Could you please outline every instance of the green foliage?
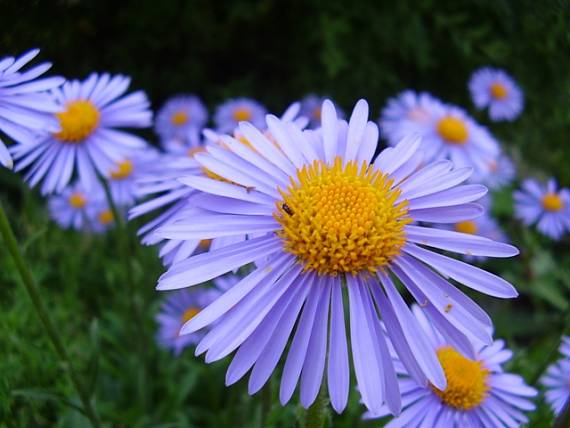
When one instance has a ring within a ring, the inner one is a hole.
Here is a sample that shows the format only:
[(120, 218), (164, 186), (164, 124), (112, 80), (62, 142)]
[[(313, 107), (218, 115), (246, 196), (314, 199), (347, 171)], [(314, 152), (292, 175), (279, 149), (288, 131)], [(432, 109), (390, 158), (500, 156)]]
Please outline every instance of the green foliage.
[[(38, 0), (2, 2), (0, 45), (4, 54), (17, 54), (34, 45), (42, 48), (41, 58), (54, 61), (53, 73), (82, 78), (92, 70), (118, 72), (133, 76), (133, 87), (145, 89), (156, 107), (173, 93), (197, 92), (211, 108), (228, 96), (254, 96), (274, 111), (282, 111), (287, 104), (311, 91), (331, 96), (348, 109), (358, 97), (366, 97), (377, 114), (387, 98), (406, 88), (430, 91), (444, 99), (471, 109), (466, 86), (470, 73), (481, 65), (505, 67), (520, 83), (526, 93), (526, 110), (515, 124), (489, 125), (519, 164), (519, 175), (557, 176), (563, 185), (570, 186), (568, 138), (570, 131), (569, 2), (562, 0), (537, 1), (479, 0), (471, 3), (433, 0), (388, 2), (303, 1), (155, 1)], [(49, 221), (41, 197), (25, 189), (16, 175), (0, 170), (0, 185), (3, 199), (50, 311), (69, 350), (89, 385), (106, 426), (131, 427), (259, 427), (264, 417), (268, 426), (290, 427), (304, 419), (298, 405), (278, 406), (276, 381), (271, 391), (248, 397), (246, 380), (230, 388), (223, 387), (227, 361), (208, 366), (187, 351), (180, 359), (158, 349), (154, 343), (155, 325), (153, 319), (159, 300), (153, 286), (162, 269), (153, 249), (139, 246), (131, 229), (137, 297), (142, 303), (144, 336), (137, 335), (114, 236), (95, 237), (62, 231)], [(568, 305), (570, 301), (569, 240), (554, 244), (512, 220), (510, 189), (495, 195), (495, 213), (521, 252), (520, 258), (489, 263), (489, 268), (514, 283), (522, 295), (514, 301), (501, 301), (473, 295), (489, 312), (496, 324), (496, 335), (505, 339), (516, 354), (509, 368), (534, 383), (547, 364), (555, 358), (560, 334), (568, 323)], [(89, 425), (76, 409), (79, 402), (40, 325), (5, 250), (0, 251), (0, 427), (83, 427)], [(362, 410), (353, 389), (348, 409), (343, 415), (329, 415), (328, 425), (338, 427), (377, 426), (360, 420)], [(550, 427), (551, 414), (541, 402), (530, 426)], [(144, 342), (146, 380), (136, 351), (140, 340)], [(273, 402), (263, 416), (263, 394)]]

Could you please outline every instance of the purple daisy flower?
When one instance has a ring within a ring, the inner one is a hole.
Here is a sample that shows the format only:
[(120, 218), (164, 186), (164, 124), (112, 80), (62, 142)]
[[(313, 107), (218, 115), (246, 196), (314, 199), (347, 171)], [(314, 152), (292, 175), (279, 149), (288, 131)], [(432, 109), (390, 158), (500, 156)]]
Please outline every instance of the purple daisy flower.
[(228, 288), (220, 288), (219, 285), (230, 288), (231, 284), (238, 281), (231, 275), (219, 278), (215, 283), (216, 287), (200, 288), (185, 290), (180, 290), (169, 293), (164, 300), (156, 317), (156, 320), (159, 325), (159, 330), (157, 334), (157, 341), (160, 347), (168, 350), (172, 350), (176, 356), (179, 356), (186, 347), (196, 345), (204, 336), (206, 332), (199, 332), (185, 335), (181, 335), (180, 331), (183, 325), (194, 317), (203, 309), (220, 296), (223, 290)]
[(61, 130), (53, 133), (45, 133), (31, 141), (13, 146), (11, 150), (17, 162), (16, 171), (28, 168), (25, 178), (32, 187), (43, 181), (41, 188), (42, 193), (60, 192), (70, 181), (76, 170), (78, 178), (86, 189), (94, 187), (97, 180), (96, 171), (104, 177), (120, 161), (135, 150), (145, 148), (147, 144), (142, 138), (114, 128), (130, 127), (141, 128), (150, 126), (152, 115), (146, 95), (141, 90), (124, 96), (131, 80), (127, 77), (118, 75), (112, 77), (108, 74), (100, 75), (93, 73), (83, 82), (76, 80), (67, 82), (61, 87), (51, 91), (54, 100), (64, 111), (56, 114)]
[(208, 120), (208, 112), (205, 106), (197, 96), (193, 95), (180, 95), (169, 99), (157, 113), (155, 123), (155, 130), (161, 139), (161, 143), (165, 150), (176, 153), (185, 152), (189, 149), (200, 145), (200, 134), (205, 125)]
[[(403, 410), (400, 416), (384, 426), (392, 428), (408, 428), (422, 426), (437, 428), (468, 428), (483, 427), (490, 428), (517, 427), (529, 421), (524, 412), (533, 411), (535, 406), (529, 398), (537, 395), (537, 391), (526, 384), (521, 376), (504, 372), (501, 365), (512, 358), (512, 351), (505, 349), (504, 341), (498, 339), (488, 346), (477, 343), (472, 343), (476, 350), (474, 359), (468, 359), (445, 337), (440, 334), (430, 323), (421, 309), (415, 304), (412, 310), (421, 327), (422, 332), (428, 339), (430, 347), (435, 350), (446, 376), (447, 386), (444, 390), (427, 383), (418, 384), (399, 358), (395, 358), (398, 375), (398, 383), (403, 394), (402, 399)], [(388, 407), (384, 406), (379, 413), (368, 412), (363, 416), (367, 419), (383, 417), (390, 414)]]
[(434, 118), (433, 114), (434, 106), (443, 106), (442, 102), (428, 93), (417, 93), (412, 90), (406, 90), (393, 98), (389, 99), (387, 105), (382, 111), (379, 121), (381, 135), (388, 140), (390, 145), (395, 145), (400, 142), (403, 138), (413, 133), (417, 133), (422, 135), (428, 132), (434, 125)]
[(524, 103), (523, 94), (520, 88), (514, 80), (505, 71), (489, 67), (485, 67), (475, 71), (472, 76), (469, 82), (469, 88), (473, 102), (478, 109), (488, 108), (490, 118), (494, 121), (511, 121), (517, 118), (523, 110)]
[(224, 133), (233, 132), (240, 122), (247, 121), (258, 127), (264, 126), (264, 117), (266, 113), (266, 109), (261, 104), (254, 100), (247, 98), (238, 98), (236, 99), (231, 99), (225, 102), (218, 107), (215, 113), (214, 120), (217, 132)]
[[(483, 209), (473, 202), (487, 193), (484, 185), (460, 185), (471, 175), (471, 168), (454, 169), (452, 162), (444, 160), (421, 166), (420, 140), (410, 137), (395, 147), (384, 150), (371, 165), (378, 141), (378, 127), (368, 120), (368, 105), (363, 99), (357, 103), (348, 124), (338, 120), (332, 101), (324, 101), (322, 130), (304, 131), (269, 114), (266, 121), (273, 141), (249, 123), (240, 123), (239, 132), (251, 143), (251, 147), (226, 135), (223, 148), (208, 147), (206, 152), (194, 155), (198, 163), (225, 180), (216, 180), (200, 175), (184, 176), (180, 181), (201, 192), (201, 213), (162, 227), (157, 233), (168, 239), (196, 240), (249, 235), (256, 237), (177, 262), (159, 279), (158, 290), (172, 290), (196, 285), (256, 261), (257, 265), (253, 271), (186, 324), (181, 331), (189, 334), (217, 322), (197, 346), (196, 354), (206, 353), (206, 363), (218, 360), (237, 350), (227, 374), (227, 383), (231, 385), (251, 370), (249, 393), (255, 393), (266, 383), (281, 357), (292, 334), (293, 338), (286, 358), (280, 391), (280, 402), (288, 403), (300, 381), (300, 401), (306, 408), (314, 402), (322, 383), (325, 367), (331, 404), (338, 413), (345, 408), (348, 396), (350, 367), (345, 325), (343, 288), (347, 289), (353, 366), (365, 406), (378, 412), (385, 400), (393, 413), (400, 411), (400, 396), (394, 368), (389, 355), (386, 336), (391, 337), (403, 361), (421, 382), (429, 382), (444, 390), (447, 381), (434, 349), (430, 348), (393, 282), (398, 279), (423, 306), (442, 333), (467, 355), (475, 355), (467, 337), (491, 344), (491, 320), (476, 304), (447, 280), (451, 279), (492, 296), (510, 299), (518, 294), (511, 284), (488, 272), (425, 248), (429, 247), (461, 253), (494, 257), (509, 257), (518, 254), (517, 248), (485, 238), (410, 224), (418, 221), (448, 223), (477, 218)], [(381, 329), (380, 312), (386, 325), (386, 335)]]
[[(317, 128), (321, 126), (321, 108), (325, 98), (314, 94), (308, 94), (301, 102), (301, 115), (309, 119), (309, 126), (312, 128)], [(337, 116), (344, 119), (344, 114), (340, 108), (335, 104), (335, 108), (337, 112)]]
[(113, 215), (107, 203), (104, 192), (101, 186), (96, 186), (88, 191), (78, 182), (67, 187), (59, 194), (50, 196), (48, 200), (48, 208), (51, 218), (61, 227), (65, 229), (73, 229), (79, 231), (101, 233), (108, 229), (113, 224)]
[[(40, 49), (32, 49), (18, 58), (10, 57), (0, 59), (0, 131), (18, 143), (32, 143), (35, 133), (60, 130), (57, 123), (52, 114), (62, 110), (45, 91), (56, 88), (65, 81), (62, 77), (37, 78), (51, 68), (51, 63), (42, 63), (26, 70), (21, 69), (38, 55)], [(9, 152), (1, 138), (0, 141), (0, 165), (10, 168), (14, 166)]]
[(546, 374), (542, 377), (540, 382), (546, 389), (545, 398), (555, 414), (558, 415), (562, 410), (565, 404), (570, 397), (570, 337), (564, 336), (562, 340), (559, 350), (562, 355), (561, 359), (548, 367)]
[(484, 173), (483, 176), (479, 177), (475, 175), (471, 178), (473, 182), (477, 181), (482, 183), (493, 190), (497, 190), (511, 184), (515, 178), (516, 174), (516, 170), (513, 161), (506, 155), (502, 154), (496, 159), (490, 161), (488, 173)]
[(161, 170), (165, 167), (159, 163), (159, 152), (153, 148), (147, 147), (146, 149), (135, 152), (117, 162), (107, 173), (107, 175), (113, 200), (118, 207), (129, 207), (133, 205), (137, 198), (137, 194), (136, 187), (138, 180), (150, 174), (156, 173), (159, 169)]
[(567, 232), (570, 227), (570, 192), (565, 188), (557, 189), (557, 185), (555, 179), (551, 178), (548, 182), (546, 186), (540, 184), (537, 180), (531, 179), (526, 179), (522, 184), (522, 189), (514, 192), (515, 208), (515, 215), (527, 225), (537, 224), (537, 229), (543, 234), (555, 240), (559, 240), (563, 234)]

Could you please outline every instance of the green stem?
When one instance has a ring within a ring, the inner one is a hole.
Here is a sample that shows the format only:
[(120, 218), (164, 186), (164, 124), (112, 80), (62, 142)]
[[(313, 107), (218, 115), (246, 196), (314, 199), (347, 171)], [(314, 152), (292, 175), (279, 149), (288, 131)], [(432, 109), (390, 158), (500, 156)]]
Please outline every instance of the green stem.
[(556, 419), (553, 425), (553, 428), (566, 428), (570, 427), (570, 396), (566, 401), (566, 402), (561, 412)]
[(130, 249), (128, 230), (125, 221), (112, 196), (108, 181), (103, 177), (99, 178), (104, 189), (107, 201), (112, 212), (116, 227), (116, 234), (120, 257), (124, 266), (124, 271), (126, 287), (130, 309), (133, 314), (135, 323), (135, 339), (140, 361), (141, 370), (137, 378), (139, 398), (142, 408), (146, 408), (147, 399), (146, 376), (146, 337), (143, 326), (144, 321), (137, 289), (134, 282), (134, 278), (131, 260), (132, 256)]
[(307, 410), (305, 415), (304, 428), (324, 428), (325, 422), (327, 416), (327, 412), (328, 400), (326, 396), (325, 387), (323, 386), (320, 392), (315, 401)]
[(42, 299), (32, 274), (23, 257), (5, 212), (0, 202), (0, 232), (4, 240), (8, 250), (15, 264), (23, 284), (57, 354), (63, 363), (78, 394), (85, 414), (90, 421), (93, 427), (98, 428), (101, 426), (99, 418), (90, 400), (88, 392), (81, 380), (79, 374), (75, 369), (64, 345), (49, 315), (49, 313)]

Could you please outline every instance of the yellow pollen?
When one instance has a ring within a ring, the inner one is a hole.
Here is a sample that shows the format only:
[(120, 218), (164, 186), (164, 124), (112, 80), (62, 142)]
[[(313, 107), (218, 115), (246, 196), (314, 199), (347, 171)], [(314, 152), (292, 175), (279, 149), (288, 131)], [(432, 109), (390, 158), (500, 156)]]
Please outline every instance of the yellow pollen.
[(564, 202), (558, 194), (554, 193), (548, 193), (543, 196), (542, 201), (543, 208), (548, 211), (553, 212), (558, 212), (564, 208)]
[(291, 177), (287, 191), (279, 190), (283, 198), (276, 206), (274, 217), (283, 228), (277, 234), (283, 239), (285, 250), (295, 255), (304, 265), (304, 271), (313, 270), (320, 274), (358, 273), (364, 271), (374, 271), (385, 266), (400, 253), (405, 241), (404, 226), (412, 221), (408, 216), (407, 201), (397, 202), (401, 190), (392, 188), (394, 182), (380, 171), (375, 171), (363, 162), (360, 168), (356, 162), (349, 162), (343, 166), (341, 158), (337, 157), (331, 167), (322, 161), (318, 161), (297, 171), (297, 181)]
[(174, 113), (171, 117), (171, 124), (176, 126), (180, 126), (185, 124), (188, 123), (189, 119), (189, 115), (184, 111), (179, 111)]
[(114, 218), (112, 211), (108, 209), (101, 212), (98, 217), (99, 222), (103, 225), (107, 225), (113, 222)]
[(69, 203), (73, 208), (80, 209), (84, 208), (86, 205), (87, 201), (83, 194), (79, 192), (75, 192), (70, 195), (68, 199)]
[(437, 355), (444, 371), (447, 382), (447, 387), (443, 392), (431, 385), (431, 389), (435, 392), (446, 405), (462, 411), (470, 410), (480, 405), (486, 397), (490, 388), (487, 384), (487, 379), (490, 373), (481, 361), (473, 361), (463, 356), (450, 346), (446, 346), (437, 349)]
[(475, 221), (467, 220), (468, 221), (464, 221), (456, 223), (454, 227), (457, 232), (459, 232), (469, 234), (476, 234), (478, 230), (478, 227), (476, 222)]
[(189, 321), (197, 315), (201, 310), (200, 308), (196, 307), (190, 307), (183, 313), (181, 322), (184, 324)]
[(507, 89), (503, 84), (499, 83), (495, 83), (490, 86), (490, 92), (492, 97), (496, 99), (501, 100), (507, 97), (508, 93)]
[(241, 108), (236, 108), (233, 113), (233, 119), (238, 122), (243, 121), (247, 121), (251, 119), (252, 115), (250, 109), (246, 107), (239, 107)]
[(125, 160), (117, 163), (117, 168), (110, 172), (110, 177), (115, 180), (120, 180), (128, 178), (132, 173), (134, 168), (133, 163), (129, 160)]
[(468, 138), (468, 130), (466, 125), (463, 120), (452, 116), (446, 116), (439, 120), (437, 126), (437, 130), (440, 135), (447, 143), (452, 144), (462, 145), (466, 143)]
[(67, 103), (66, 110), (60, 113), (56, 113), (56, 117), (58, 118), (61, 131), (53, 134), (55, 138), (63, 142), (70, 143), (80, 143), (92, 134), (98, 126), (100, 118), (100, 113), (96, 107), (89, 101), (85, 100), (78, 100)]

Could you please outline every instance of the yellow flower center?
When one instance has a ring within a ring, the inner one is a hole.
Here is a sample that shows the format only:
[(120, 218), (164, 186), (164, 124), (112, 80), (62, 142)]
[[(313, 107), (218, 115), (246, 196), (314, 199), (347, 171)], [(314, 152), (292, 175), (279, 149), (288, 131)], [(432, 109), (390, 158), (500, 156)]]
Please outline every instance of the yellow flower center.
[(211, 244), (212, 239), (201, 239), (199, 243), (199, 248), (203, 250), (208, 250)]
[(249, 108), (245, 107), (239, 107), (241, 108), (236, 108), (233, 113), (233, 119), (238, 122), (243, 121), (248, 121), (251, 119), (252, 115), (251, 111)]
[(80, 192), (75, 192), (70, 195), (68, 199), (69, 203), (73, 208), (80, 209), (84, 208), (86, 205), (87, 201), (83, 194)]
[(469, 221), (464, 221), (456, 223), (454, 227), (457, 232), (459, 232), (469, 234), (476, 234), (478, 230), (477, 222), (468, 220)]
[(189, 115), (184, 111), (176, 111), (171, 117), (171, 121), (172, 125), (179, 126), (186, 124), (189, 120)]
[(473, 361), (463, 356), (450, 346), (445, 346), (437, 350), (437, 355), (444, 371), (447, 382), (447, 388), (443, 391), (431, 386), (432, 389), (446, 405), (462, 411), (470, 410), (480, 405), (485, 399), (490, 388), (487, 384), (487, 379), (490, 373), (481, 361)]
[(507, 97), (508, 91), (506, 87), (503, 84), (499, 83), (495, 83), (490, 86), (490, 92), (492, 97), (496, 99), (501, 100)]
[(103, 225), (107, 225), (113, 222), (114, 218), (114, 216), (111, 210), (109, 209), (108, 209), (101, 212), (98, 217), (99, 222)]
[(80, 143), (92, 134), (98, 126), (100, 118), (100, 113), (96, 107), (89, 101), (85, 100), (78, 100), (67, 103), (66, 110), (60, 113), (56, 113), (56, 117), (58, 118), (61, 131), (53, 134), (55, 138), (63, 142), (70, 143)]
[(111, 179), (116, 180), (120, 180), (128, 178), (132, 174), (134, 167), (132, 161), (128, 160), (123, 160), (125, 161), (118, 162), (116, 169), (112, 170), (110, 174)]
[(405, 241), (404, 226), (412, 221), (407, 216), (407, 201), (396, 203), (401, 191), (392, 187), (393, 181), (380, 171), (375, 171), (363, 162), (360, 168), (356, 162), (349, 162), (343, 166), (341, 158), (337, 157), (331, 167), (322, 161), (318, 161), (297, 171), (297, 183), (292, 177), (286, 191), (280, 190), (283, 200), (277, 204), (274, 216), (283, 228), (277, 234), (283, 239), (285, 250), (295, 255), (304, 265), (304, 270), (314, 270), (321, 274), (357, 273), (363, 271), (374, 271), (385, 266), (400, 253)]
[(466, 125), (463, 120), (452, 116), (446, 116), (439, 120), (437, 126), (437, 130), (440, 135), (447, 143), (452, 144), (462, 145), (466, 143), (468, 138), (468, 130)]
[(558, 194), (554, 193), (547, 193), (542, 199), (542, 204), (544, 209), (551, 212), (558, 212), (564, 208), (564, 203), (562, 199)]
[(184, 324), (189, 321), (197, 315), (201, 310), (200, 308), (194, 306), (189, 308), (183, 313), (181, 322)]

